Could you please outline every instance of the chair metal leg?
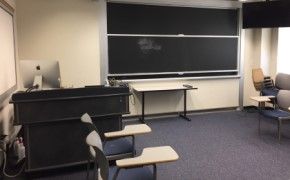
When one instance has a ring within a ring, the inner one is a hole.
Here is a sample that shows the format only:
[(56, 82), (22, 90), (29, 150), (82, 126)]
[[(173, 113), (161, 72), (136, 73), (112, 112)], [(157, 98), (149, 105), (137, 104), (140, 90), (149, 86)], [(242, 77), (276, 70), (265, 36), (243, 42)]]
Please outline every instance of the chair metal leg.
[(88, 154), (87, 165), (87, 174), (86, 179), (89, 180), (90, 168), (90, 157)]
[(132, 139), (132, 155), (134, 158), (136, 154), (135, 141), (135, 137), (133, 134)]
[(118, 166), (116, 173), (114, 175), (113, 180), (116, 180), (120, 170), (121, 170)]
[(258, 123), (258, 133), (260, 137), (261, 133), (261, 111), (264, 107), (265, 109), (265, 103), (259, 102), (258, 105), (258, 112), (259, 110), (258, 119), (259, 122)]
[(260, 137), (261, 134), (261, 115), (259, 113), (258, 124), (258, 131)]
[[(98, 180), (98, 169), (97, 160), (95, 157), (94, 166), (93, 179), (94, 180)], [(97, 172), (97, 177), (96, 175)]]
[(274, 98), (273, 101), (273, 106), (275, 109), (278, 108), (277, 105), (276, 98)]
[(278, 134), (279, 144), (281, 140), (281, 131), (282, 121), (280, 120), (278, 120)]
[(153, 164), (153, 179), (156, 180), (157, 180), (157, 168), (156, 164)]

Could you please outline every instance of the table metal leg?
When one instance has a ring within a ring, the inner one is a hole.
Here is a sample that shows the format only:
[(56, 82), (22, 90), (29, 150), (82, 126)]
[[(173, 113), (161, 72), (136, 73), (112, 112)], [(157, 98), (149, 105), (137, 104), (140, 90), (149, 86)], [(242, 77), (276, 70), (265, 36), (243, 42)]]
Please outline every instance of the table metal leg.
[(141, 122), (145, 124), (145, 114), (144, 116), (145, 108), (145, 94), (146, 93), (142, 92), (142, 114), (140, 120)]
[(153, 180), (157, 180), (157, 165), (155, 164), (153, 164)]
[(280, 120), (278, 120), (278, 136), (279, 144), (281, 141), (281, 131), (282, 121)]
[(187, 117), (187, 90), (183, 90), (184, 92), (184, 109), (183, 114), (179, 114), (179, 116), (189, 121), (191, 121), (191, 119)]
[(258, 120), (258, 133), (260, 137), (261, 134), (261, 117), (259, 116), (261, 116), (259, 112), (259, 114), (258, 117), (259, 115)]

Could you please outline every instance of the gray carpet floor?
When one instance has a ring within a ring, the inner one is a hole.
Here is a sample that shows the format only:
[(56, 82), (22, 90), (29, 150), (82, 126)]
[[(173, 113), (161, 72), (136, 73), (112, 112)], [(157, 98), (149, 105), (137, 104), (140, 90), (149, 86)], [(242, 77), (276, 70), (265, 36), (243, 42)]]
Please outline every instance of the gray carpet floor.
[(258, 127), (257, 113), (233, 112), (224, 112), (222, 113), (215, 113), (191, 116), (192, 121), (188, 122), (181, 119), (173, 118), (167, 118), (148, 121), (148, 123), (153, 130), (152, 134), (141, 136), (137, 139), (138, 149), (148, 146), (169, 145), (173, 147), (178, 153), (180, 157), (179, 161), (169, 164), (159, 165), (158, 175), (159, 179), (170, 180), (179, 179), (186, 180), (197, 179), (216, 180), (249, 179), (290, 180), (290, 125), (284, 125), (282, 129), (283, 133), (281, 144), (279, 144), (277, 137), (277, 125), (269, 122), (265, 119), (261, 125), (261, 136), (258, 135), (257, 127)]
[[(136, 146), (140, 154), (143, 147), (169, 145), (173, 147), (179, 155), (179, 160), (175, 162), (158, 165), (158, 180), (190, 180), (194, 179), (201, 180), (231, 180), (235, 179), (276, 180), (290, 180), (290, 125), (285, 124), (282, 129), (283, 134), (281, 143), (278, 142), (277, 135), (277, 125), (264, 118), (261, 125), (262, 132), (260, 137), (258, 134), (258, 113), (252, 113), (233, 111), (228, 112), (220, 112), (196, 115), (190, 115), (191, 123), (178, 117), (151, 119), (146, 121), (148, 125), (152, 128), (152, 133), (144, 135), (137, 136), (136, 141)], [(62, 180), (69, 179), (76, 180), (86, 176), (81, 172), (72, 172), (60, 173), (56, 175), (37, 178), (39, 180)], [(19, 180), (24, 178), (18, 178)]]

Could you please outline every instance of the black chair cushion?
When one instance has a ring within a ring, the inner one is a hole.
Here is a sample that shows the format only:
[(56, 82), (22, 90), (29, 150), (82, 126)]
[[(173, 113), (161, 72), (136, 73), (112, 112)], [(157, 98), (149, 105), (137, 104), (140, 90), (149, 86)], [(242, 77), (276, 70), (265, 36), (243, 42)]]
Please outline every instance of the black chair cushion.
[(279, 93), (279, 89), (275, 88), (263, 88), (261, 92), (263, 96), (273, 96), (277, 97), (278, 91)]
[(133, 149), (132, 141), (128, 140), (130, 139), (122, 138), (117, 138), (119, 139), (110, 140), (106, 141), (106, 142), (103, 148), (104, 153), (107, 157), (108, 156), (123, 154), (132, 153), (132, 147)]
[(279, 119), (285, 120), (288, 119), (290, 120), (290, 114), (289, 112), (278, 109), (264, 109), (266, 110), (262, 110), (260, 111), (262, 115), (263, 115), (270, 118)]
[[(117, 175), (117, 180), (154, 180), (152, 171), (149, 167), (151, 166), (146, 166), (144, 167), (135, 168), (129, 169), (121, 169), (118, 176)], [(113, 180), (112, 179), (115, 173), (117, 168), (114, 166), (115, 167), (110, 167), (110, 169), (109, 180)]]

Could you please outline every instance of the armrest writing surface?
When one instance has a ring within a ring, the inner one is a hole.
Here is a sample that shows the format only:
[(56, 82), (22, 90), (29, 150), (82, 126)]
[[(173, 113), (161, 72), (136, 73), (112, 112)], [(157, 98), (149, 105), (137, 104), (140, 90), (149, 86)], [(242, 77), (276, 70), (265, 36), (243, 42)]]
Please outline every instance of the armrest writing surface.
[(179, 157), (177, 153), (169, 146), (162, 146), (158, 147), (154, 147), (144, 148), (141, 155), (137, 157), (119, 160), (116, 161), (116, 165), (119, 167), (124, 168), (131, 167), (135, 167), (139, 166), (148, 165), (160, 163), (164, 163), (178, 160)]
[(148, 125), (144, 124), (139, 124), (137, 125), (129, 125), (125, 126), (123, 130), (119, 131), (112, 132), (108, 132), (104, 134), (106, 138), (111, 138), (122, 137), (134, 135), (147, 133), (151, 132), (151, 128)]
[(272, 97), (273, 98), (275, 97), (273, 96), (253, 96), (255, 97), (250, 97), (250, 99), (258, 102), (270, 102)]

